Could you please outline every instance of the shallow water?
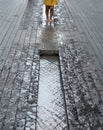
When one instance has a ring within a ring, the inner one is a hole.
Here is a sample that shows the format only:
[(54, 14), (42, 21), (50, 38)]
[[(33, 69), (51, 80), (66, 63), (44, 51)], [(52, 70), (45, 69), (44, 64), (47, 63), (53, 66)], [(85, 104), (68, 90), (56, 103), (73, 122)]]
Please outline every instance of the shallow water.
[(38, 112), (37, 117), (38, 115), (37, 124), (37, 130), (67, 130), (66, 119), (64, 105), (63, 95), (61, 90), (60, 77), (59, 68), (58, 57), (56, 56), (42, 56), (40, 62), (40, 75), (39, 90), (38, 107)]

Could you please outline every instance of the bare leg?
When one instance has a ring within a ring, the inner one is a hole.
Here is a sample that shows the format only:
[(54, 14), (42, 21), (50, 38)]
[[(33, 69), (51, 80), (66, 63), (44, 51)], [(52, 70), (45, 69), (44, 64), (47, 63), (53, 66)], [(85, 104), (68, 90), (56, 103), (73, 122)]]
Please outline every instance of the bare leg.
[(54, 10), (54, 6), (51, 6), (50, 9), (50, 22), (52, 22), (52, 19)]
[(47, 22), (49, 19), (49, 7), (47, 6), (45, 6), (45, 10), (46, 18)]

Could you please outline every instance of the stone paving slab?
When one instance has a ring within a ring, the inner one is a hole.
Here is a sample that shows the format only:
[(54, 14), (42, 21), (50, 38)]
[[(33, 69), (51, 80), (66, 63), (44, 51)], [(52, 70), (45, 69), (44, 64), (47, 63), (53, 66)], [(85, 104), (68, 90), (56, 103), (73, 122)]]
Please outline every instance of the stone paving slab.
[(73, 17), (77, 18), (76, 19), (76, 21), (75, 21), (78, 26), (80, 31), (82, 32), (85, 37), (85, 40), (89, 42), (85, 43), (87, 44), (89, 52), (94, 58), (95, 62), (99, 68), (103, 68), (103, 52), (102, 47), (103, 29), (101, 28), (103, 25), (103, 10), (101, 9), (103, 6), (103, 1), (91, 0), (84, 1), (78, 0), (80, 1), (73, 0), (71, 1), (66, 1), (66, 3), (72, 12)]
[[(38, 31), (42, 30), (47, 27), (44, 26), (43, 11), (43, 7), (41, 1), (28, 0), (28, 2), (23, 0), (21, 1), (11, 1), (11, 5), (9, 0), (0, 1), (0, 18), (3, 17), (0, 21), (0, 58), (0, 130), (36, 130), (36, 124), (38, 104), (38, 97), (40, 65), (40, 55), (41, 37), (39, 37)], [(60, 60), (60, 64), (62, 87), (65, 104), (66, 114), (68, 121), (68, 130), (103, 130), (103, 98), (102, 94), (103, 86), (103, 74), (101, 69), (96, 68), (95, 63), (93, 60), (92, 55), (89, 55), (87, 46), (85, 44), (88, 42), (81, 38), (81, 33), (79, 30), (71, 11), (65, 2), (66, 1), (60, 1), (57, 7), (55, 7), (54, 21), (52, 26), (54, 30), (56, 36), (54, 40), (58, 43), (59, 56)], [(6, 11), (6, 6), (9, 11)], [(4, 22), (6, 18), (6, 23)], [(4, 31), (1, 30), (4, 29)]]
[[(72, 16), (71, 12), (69, 12), (69, 16), (68, 21), (71, 21), (68, 23), (72, 26), (68, 26), (68, 27), (70, 31), (64, 35), (67, 38), (63, 38), (63, 40), (65, 44), (65, 46), (61, 46), (60, 49), (61, 67), (63, 82), (64, 89), (66, 102), (67, 106), (67, 110), (68, 118), (69, 128), (74, 130), (74, 129), (78, 130), (83, 129), (91, 130), (92, 129), (97, 129), (95, 130), (103, 129), (103, 119), (102, 115), (103, 115), (102, 111), (103, 107), (101, 96), (98, 90), (98, 85), (102, 87), (102, 82), (97, 83), (97, 77), (98, 77), (95, 72), (98, 69), (92, 63), (92, 59), (90, 55), (87, 54), (88, 50), (86, 50), (85, 46), (82, 44), (85, 44), (85, 42), (81, 41), (81, 37), (78, 37), (78, 29)], [(67, 11), (71, 11), (65, 6), (67, 9)]]

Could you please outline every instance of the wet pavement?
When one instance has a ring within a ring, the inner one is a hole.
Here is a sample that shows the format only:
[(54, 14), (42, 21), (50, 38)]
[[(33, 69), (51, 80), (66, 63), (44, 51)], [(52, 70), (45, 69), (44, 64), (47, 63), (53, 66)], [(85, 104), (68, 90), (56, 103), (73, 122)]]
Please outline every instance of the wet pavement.
[[(0, 69), (0, 130), (67, 130), (103, 130), (103, 82), (102, 59), (102, 48), (101, 44), (102, 38), (100, 34), (102, 34), (102, 28), (100, 33), (95, 33), (96, 30), (99, 31), (100, 26), (97, 26), (95, 31), (90, 31), (91, 27), (91, 21), (85, 22), (85, 19), (88, 13), (86, 9), (81, 13), (81, 8), (78, 7), (75, 0), (70, 1), (60, 0), (58, 4), (55, 8), (53, 20), (51, 24), (45, 22), (44, 7), (40, 1), (34, 0), (27, 0), (29, 1), (21, 0), (16, 1), (12, 0), (0, 0)], [(97, 17), (102, 16), (100, 4), (97, 4), (96, 0), (93, 3), (88, 0), (86, 3), (82, 1), (81, 6), (88, 5), (89, 1), (92, 8), (88, 8), (91, 12), (88, 18), (91, 14), (93, 28), (96, 22), (93, 18), (96, 18), (92, 9), (94, 9), (92, 4), (97, 5), (98, 9), (96, 13), (100, 15)], [(101, 26), (103, 22), (101, 17), (99, 20)], [(54, 53), (58, 55), (59, 58), (52, 56)], [(93, 41), (95, 41), (94, 43), (98, 43), (93, 46)], [(47, 55), (51, 55), (48, 59)], [(99, 42), (98, 38), (101, 38)], [(45, 79), (44, 74), (46, 77)]]

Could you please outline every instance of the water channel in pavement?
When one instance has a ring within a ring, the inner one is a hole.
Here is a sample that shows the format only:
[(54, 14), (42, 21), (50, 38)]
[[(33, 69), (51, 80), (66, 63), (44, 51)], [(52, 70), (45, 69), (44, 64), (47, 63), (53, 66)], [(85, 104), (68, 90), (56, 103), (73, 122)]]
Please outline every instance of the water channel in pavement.
[(59, 64), (58, 60), (58, 56), (41, 56), (40, 63), (40, 74), (39, 89), (38, 106), (38, 110), (37, 117), (38, 115), (37, 124), (37, 130), (67, 130), (66, 119), (66, 117), (64, 105), (64, 101), (62, 92), (61, 88), (60, 79)]

